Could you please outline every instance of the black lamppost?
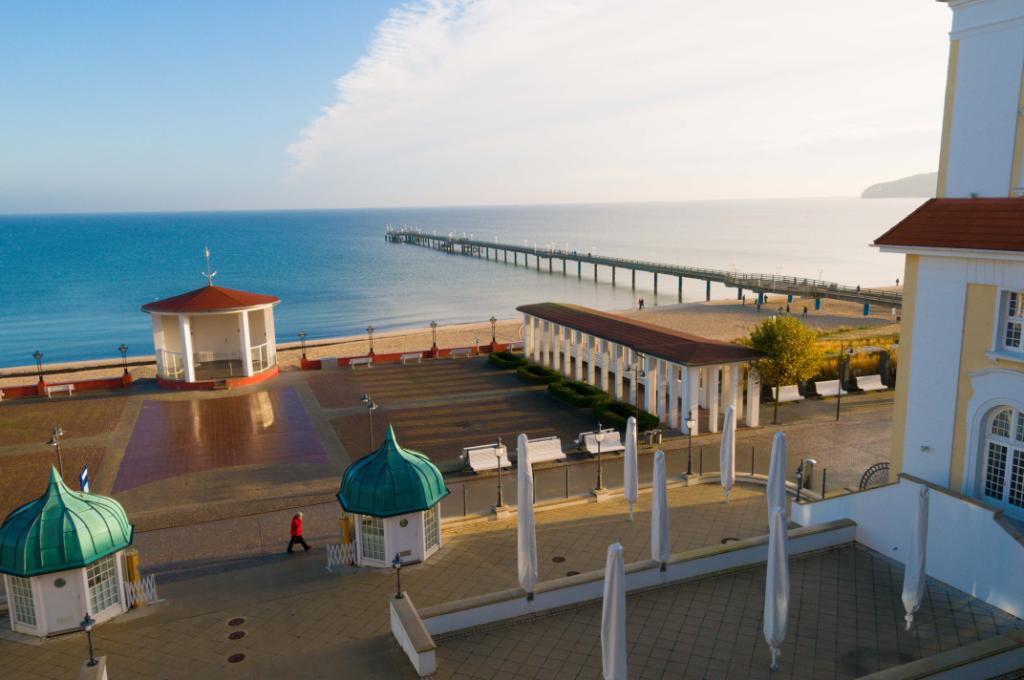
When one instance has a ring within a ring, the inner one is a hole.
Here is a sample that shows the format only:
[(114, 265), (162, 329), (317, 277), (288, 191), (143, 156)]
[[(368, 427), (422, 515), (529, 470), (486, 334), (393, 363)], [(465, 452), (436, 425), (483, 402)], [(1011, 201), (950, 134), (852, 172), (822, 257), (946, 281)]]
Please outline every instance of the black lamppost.
[(61, 450), (60, 446), (61, 442), (60, 439), (64, 434), (60, 425), (58, 425), (53, 429), (51, 438), (46, 444), (50, 446), (55, 447), (57, 455), (59, 472), (60, 472), (62, 479), (64, 475)]
[(496, 325), (497, 319), (493, 316), (488, 320), (490, 321), (492, 336), (492, 342), (491, 340), (492, 348), (496, 341)]
[(692, 433), (697, 423), (693, 416), (692, 411), (689, 410), (685, 423), (687, 429), (688, 445), (687, 470), (687, 476), (692, 475)]
[(41, 365), (41, 361), (43, 354), (38, 349), (32, 355), (36, 362), (39, 382), (43, 382), (43, 377)]
[(122, 358), (123, 371), (126, 375), (128, 373), (128, 369), (127, 365), (126, 356), (128, 348), (123, 342), (118, 348)]
[(500, 436), (495, 449), (495, 454), (497, 465), (497, 504), (496, 509), (502, 508), (504, 506), (503, 499), (503, 491), (501, 475), (501, 454), (502, 444)]
[(595, 438), (597, 445), (597, 480), (595, 492), (604, 490), (603, 483), (602, 458), (601, 452), (601, 448), (604, 436), (601, 423), (598, 421), (597, 431)]
[(432, 320), (430, 324), (432, 335), (432, 350), (435, 354), (437, 351), (437, 324), (436, 320)]
[(373, 343), (373, 334), (375, 329), (372, 325), (368, 325), (366, 330), (368, 335), (369, 345), (369, 354), (374, 354)]
[(400, 554), (396, 553), (392, 563), (396, 576), (396, 592), (395, 599), (403, 599), (403, 597), (400, 580), (400, 573), (402, 565)]
[(91, 637), (91, 631), (96, 622), (91, 616), (87, 613), (80, 625), (83, 628), (87, 635), (89, 655), (89, 660), (86, 664), (90, 667), (94, 667), (99, 662), (95, 659)]
[(301, 345), (302, 357), (304, 360), (306, 357), (306, 349), (305, 340), (307, 333), (303, 330), (298, 331), (298, 336), (300, 340)]
[(361, 400), (366, 407), (369, 414), (369, 427), (370, 451), (374, 450), (373, 412), (379, 407), (371, 398), (367, 393), (361, 396)]

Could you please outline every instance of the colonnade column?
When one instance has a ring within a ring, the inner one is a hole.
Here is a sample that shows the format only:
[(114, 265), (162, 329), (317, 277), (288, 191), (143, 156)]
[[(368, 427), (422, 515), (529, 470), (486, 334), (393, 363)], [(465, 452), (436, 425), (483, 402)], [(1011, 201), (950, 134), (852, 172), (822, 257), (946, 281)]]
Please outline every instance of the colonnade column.
[(553, 370), (560, 373), (562, 372), (563, 331), (563, 327), (556, 324), (552, 324), (552, 352)]
[(549, 353), (550, 349), (551, 333), (551, 323), (545, 320), (540, 320), (540, 349), (539, 364), (545, 366), (550, 366), (550, 357)]
[(191, 383), (196, 381), (195, 374), (193, 345), (192, 340), (190, 318), (183, 314), (178, 316), (180, 334), (184, 368), (184, 377), (185, 381)]
[(755, 427), (759, 426), (760, 395), (761, 389), (759, 376), (755, 368), (748, 366), (747, 385), (747, 408), (745, 421), (748, 427)]
[(615, 376), (614, 393), (614, 399), (622, 401), (623, 383), (623, 374), (622, 376), (624, 362), (623, 351), (623, 347), (619, 345), (613, 345), (614, 359)]
[(707, 388), (708, 420), (709, 418), (708, 431), (712, 433), (718, 432), (719, 396), (719, 365), (711, 366), (705, 368), (708, 374)]
[(691, 366), (686, 368), (687, 374), (687, 391), (686, 400), (688, 405), (687, 410), (692, 416), (695, 424), (692, 434), (699, 434), (699, 367)]
[(666, 364), (667, 368), (668, 388), (669, 403), (668, 414), (669, 419), (668, 423), (669, 427), (675, 428), (679, 427), (679, 396), (680, 392), (678, 375), (679, 371), (679, 366), (670, 362)]
[(595, 365), (597, 338), (591, 335), (587, 335), (587, 383), (596, 386), (596, 369)]
[(239, 333), (241, 360), (243, 373), (244, 377), (251, 377), (253, 374), (250, 331), (248, 312), (243, 310), (239, 314)]
[(574, 376), (576, 381), (582, 381), (584, 376), (583, 371), (583, 346), (582, 342), (584, 334), (580, 331), (575, 331), (575, 343), (574, 345), (575, 353)]
[(742, 402), (740, 390), (740, 381), (742, 370), (742, 366), (738, 364), (732, 364), (730, 367), (728, 389), (728, 404), (733, 405), (735, 414), (736, 422), (738, 424), (742, 415)]
[(644, 409), (650, 413), (660, 418), (662, 409), (659, 406), (659, 396), (660, 392), (658, 364), (658, 359), (647, 354), (644, 359), (646, 377), (645, 390)]
[(610, 391), (610, 380), (609, 369), (611, 362), (609, 342), (604, 339), (598, 339), (601, 369), (600, 388), (606, 393)]
[(525, 314), (523, 316), (523, 327), (524, 355), (529, 358), (533, 358), (533, 348), (534, 346), (532, 330), (532, 316)]

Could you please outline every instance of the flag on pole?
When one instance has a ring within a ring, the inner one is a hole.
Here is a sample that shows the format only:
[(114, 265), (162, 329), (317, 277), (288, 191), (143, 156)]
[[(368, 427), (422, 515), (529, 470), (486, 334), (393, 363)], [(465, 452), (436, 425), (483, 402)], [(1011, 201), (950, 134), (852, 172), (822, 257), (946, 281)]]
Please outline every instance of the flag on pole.
[(89, 493), (90, 491), (88, 468), (87, 464), (83, 466), (82, 470), (79, 475), (80, 486), (83, 493)]

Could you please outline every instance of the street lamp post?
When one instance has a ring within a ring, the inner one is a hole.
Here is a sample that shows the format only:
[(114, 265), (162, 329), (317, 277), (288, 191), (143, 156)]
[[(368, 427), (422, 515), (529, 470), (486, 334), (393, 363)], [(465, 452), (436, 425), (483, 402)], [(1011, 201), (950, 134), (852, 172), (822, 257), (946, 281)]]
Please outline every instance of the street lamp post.
[(685, 423), (687, 429), (688, 445), (687, 470), (687, 476), (692, 475), (692, 434), (693, 430), (696, 425), (696, 421), (693, 417), (692, 411), (689, 411)]
[(118, 348), (122, 358), (123, 371), (126, 375), (128, 371), (126, 356), (128, 348), (123, 342)]
[(369, 428), (370, 450), (374, 450), (373, 412), (379, 407), (368, 394), (363, 394), (361, 400), (366, 407), (369, 414)]
[(368, 335), (369, 347), (369, 353), (370, 355), (374, 354), (373, 343), (373, 334), (375, 329), (372, 325), (368, 325), (366, 330)]
[(43, 354), (38, 349), (32, 355), (36, 362), (37, 366), (37, 370), (39, 382), (43, 382), (43, 377), (41, 365), (41, 361)]
[(47, 445), (54, 447), (56, 450), (58, 462), (58, 466), (62, 479), (64, 475), (61, 450), (60, 446), (61, 442), (61, 438), (64, 434), (60, 425), (58, 425), (53, 429), (51, 438), (47, 443)]
[(303, 330), (298, 331), (298, 336), (300, 340), (301, 345), (302, 357), (304, 360), (306, 357), (306, 347), (305, 340), (307, 333)]
[(96, 666), (98, 662), (95, 657), (91, 637), (91, 631), (96, 622), (91, 616), (87, 613), (80, 625), (87, 634), (89, 657), (87, 664), (90, 668)]
[(436, 357), (438, 347), (437, 346), (437, 324), (436, 320), (432, 320), (430, 324), (432, 335), (432, 351)]
[(397, 552), (392, 562), (392, 565), (395, 570), (396, 578), (396, 592), (395, 599), (403, 599), (400, 578), (400, 573), (402, 565), (401, 560), (401, 556)]
[(491, 342), (492, 346), (492, 350), (496, 342), (496, 325), (497, 319), (492, 315), (489, 320), (491, 327), (492, 338)]
[(596, 491), (601, 491), (604, 489), (603, 484), (602, 456), (602, 444), (604, 436), (601, 423), (598, 422), (597, 432), (595, 436), (595, 440), (597, 444), (597, 474)]
[(497, 465), (497, 504), (496, 509), (504, 508), (503, 497), (503, 491), (501, 473), (501, 450), (502, 444), (500, 436), (495, 449), (495, 454)]

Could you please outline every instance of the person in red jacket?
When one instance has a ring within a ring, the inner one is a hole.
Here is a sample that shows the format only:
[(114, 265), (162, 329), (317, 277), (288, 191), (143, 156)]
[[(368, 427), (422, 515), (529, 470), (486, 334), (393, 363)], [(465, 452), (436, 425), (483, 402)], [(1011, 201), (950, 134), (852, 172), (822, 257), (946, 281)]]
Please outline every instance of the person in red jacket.
[(291, 554), (293, 546), (297, 543), (301, 544), (306, 551), (310, 550), (310, 546), (305, 541), (303, 537), (303, 512), (298, 512), (293, 517), (291, 521), (291, 538), (288, 547), (287, 552)]

